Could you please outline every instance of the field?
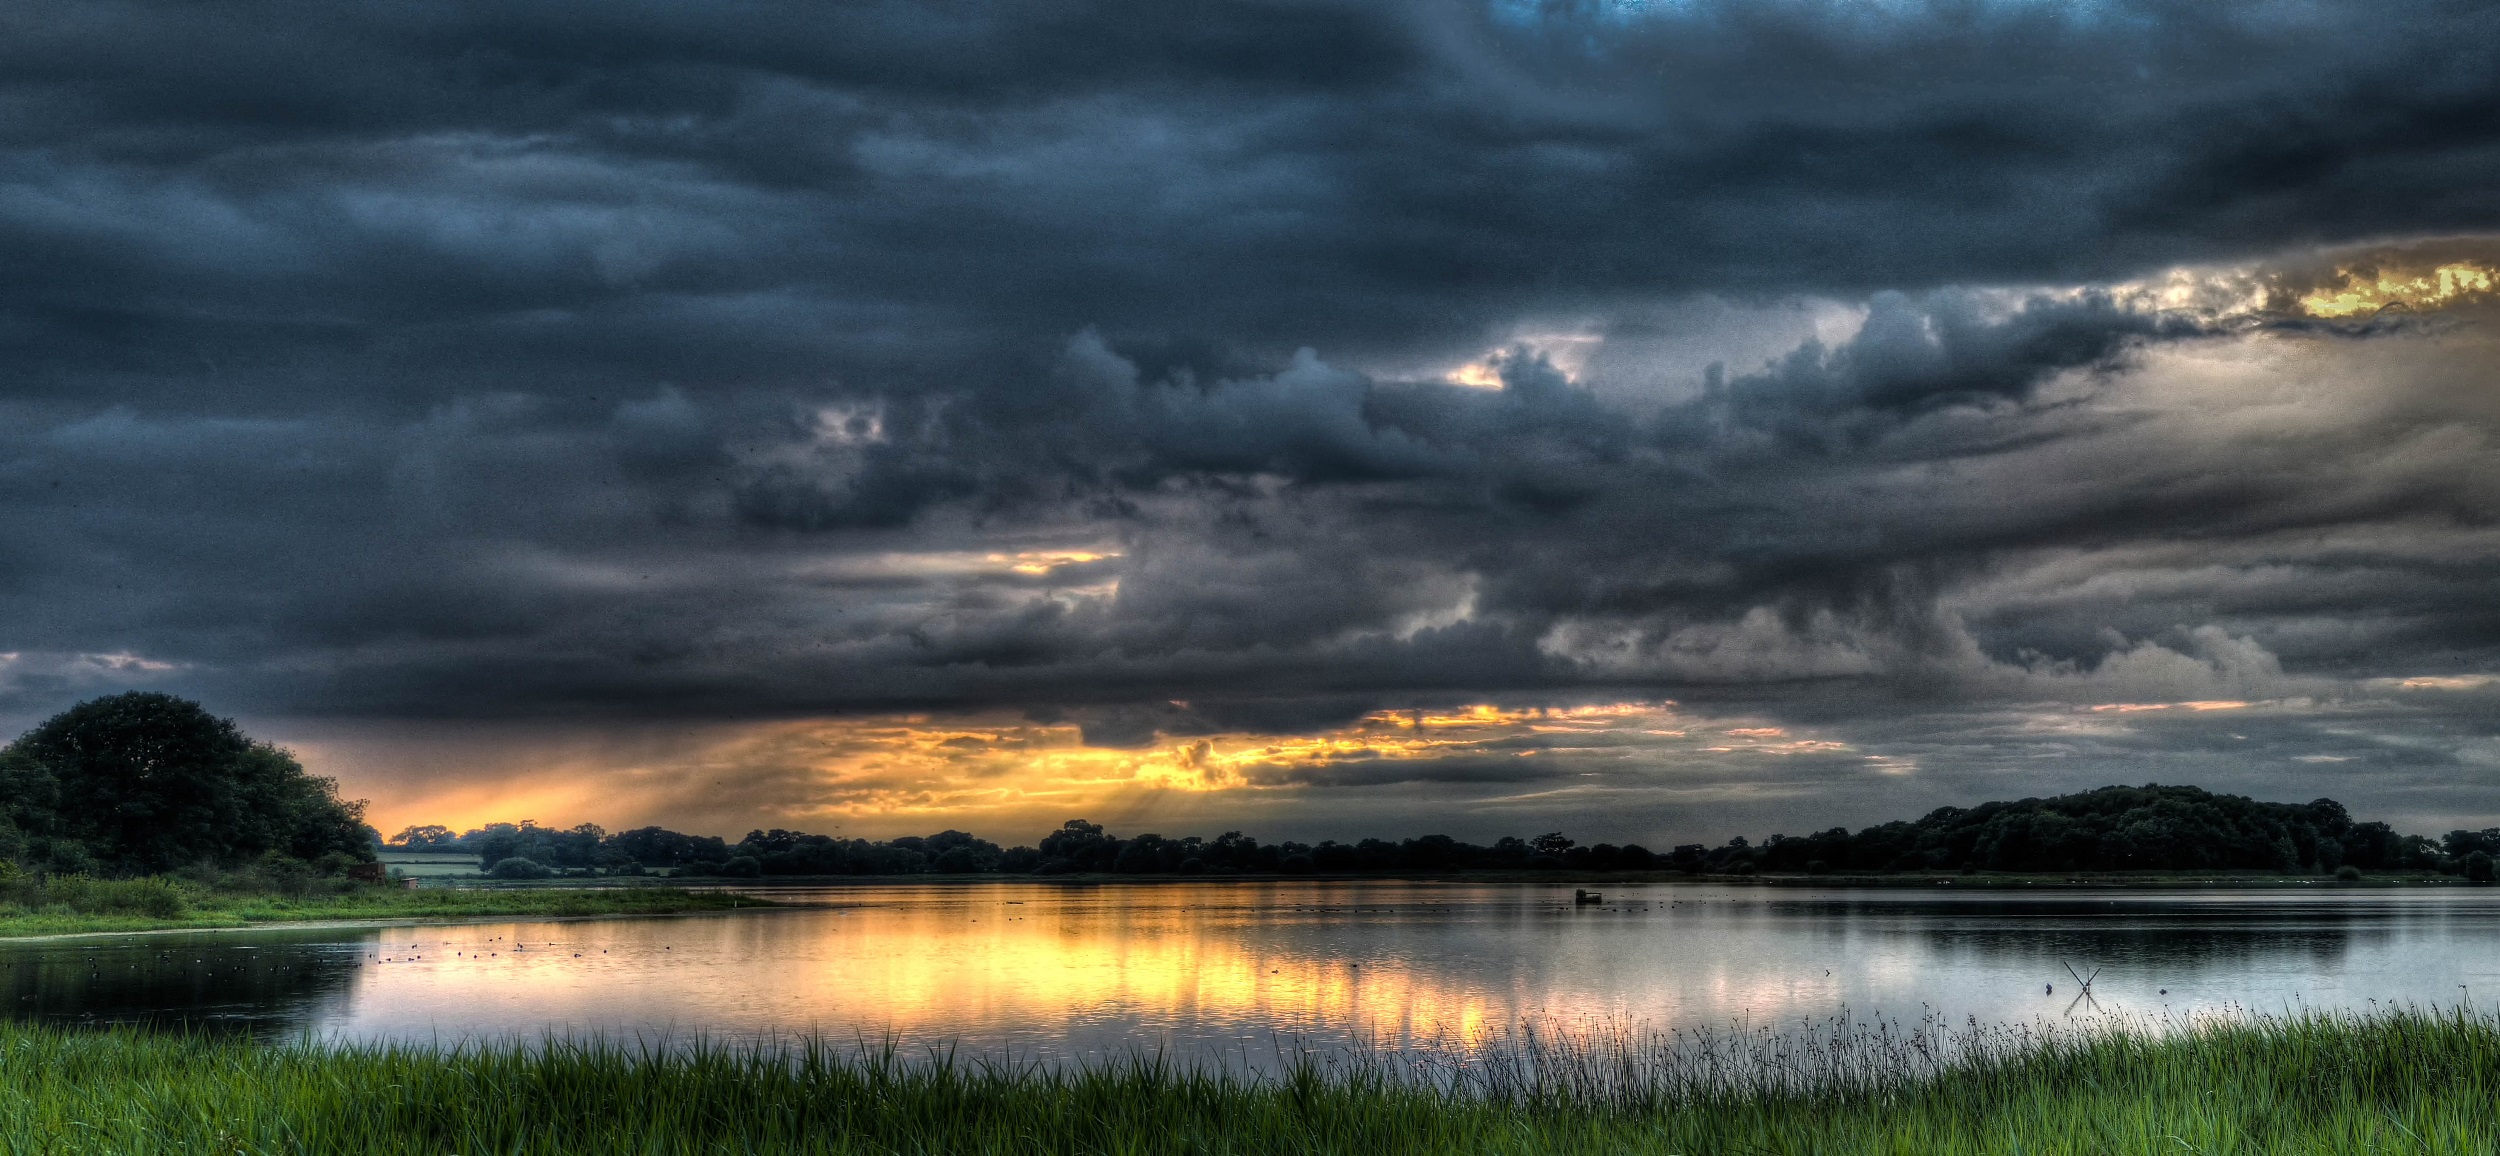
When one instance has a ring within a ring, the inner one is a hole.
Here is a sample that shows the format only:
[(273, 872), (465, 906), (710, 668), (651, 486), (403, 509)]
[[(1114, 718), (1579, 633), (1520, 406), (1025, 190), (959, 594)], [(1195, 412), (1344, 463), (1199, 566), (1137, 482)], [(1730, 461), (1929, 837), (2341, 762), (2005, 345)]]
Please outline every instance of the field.
[(0, 881), (0, 938), (191, 928), (223, 928), (306, 921), (667, 914), (769, 905), (752, 897), (654, 887), (411, 890), (384, 886), (353, 886), (326, 880), (319, 887), (220, 886), (178, 879), (93, 880), (72, 876), (39, 881), (26, 876)]
[(1347, 1153), (1788, 1153), (1944, 1156), (1961, 1153), (2491, 1153), (2500, 1143), (2500, 1021), (2474, 1012), (2413, 1012), (2366, 1017), (2246, 1017), (2161, 1037), (2139, 1027), (2080, 1033), (1837, 1030), (1801, 1045), (1752, 1036), (1703, 1045), (1519, 1038), (1483, 1066), (1417, 1068), (1400, 1058), (1348, 1056), (1265, 1081), (1194, 1074), (1145, 1060), (1097, 1069), (1010, 1068), (799, 1043), (759, 1048), (640, 1048), (556, 1042), (443, 1052), (0, 1026), (0, 1148), (10, 1152), (217, 1153)]

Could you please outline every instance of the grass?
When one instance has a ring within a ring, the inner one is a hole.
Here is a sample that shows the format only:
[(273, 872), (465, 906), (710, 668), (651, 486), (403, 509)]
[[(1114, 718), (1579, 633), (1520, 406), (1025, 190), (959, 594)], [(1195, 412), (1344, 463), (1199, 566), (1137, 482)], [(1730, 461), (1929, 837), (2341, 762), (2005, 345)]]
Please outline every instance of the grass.
[(1030, 1153), (1177, 1154), (1328, 1153), (1788, 1153), (1947, 1156), (1963, 1153), (2490, 1153), (2500, 1146), (2500, 1021), (2474, 1012), (2409, 1012), (2364, 1016), (2248, 1017), (2160, 1034), (2141, 1024), (2088, 1033), (1869, 1031), (1844, 1025), (1819, 1039), (1764, 1034), (1714, 1039), (1518, 1035), (1463, 1063), (1357, 1055), (1267, 1079), (1211, 1074), (1143, 1061), (1074, 1070), (902, 1058), (801, 1042), (775, 1046), (658, 1048), (563, 1042), (450, 1050), (302, 1043), (276, 1047), (196, 1037), (0, 1026), (0, 1151), (15, 1153)]
[(39, 880), (26, 876), (0, 881), (0, 938), (190, 928), (221, 928), (304, 921), (665, 914), (770, 905), (752, 897), (654, 887), (582, 889), (409, 889), (325, 880), (300, 881), (284, 890), (160, 877), (125, 880), (95, 880), (74, 875)]

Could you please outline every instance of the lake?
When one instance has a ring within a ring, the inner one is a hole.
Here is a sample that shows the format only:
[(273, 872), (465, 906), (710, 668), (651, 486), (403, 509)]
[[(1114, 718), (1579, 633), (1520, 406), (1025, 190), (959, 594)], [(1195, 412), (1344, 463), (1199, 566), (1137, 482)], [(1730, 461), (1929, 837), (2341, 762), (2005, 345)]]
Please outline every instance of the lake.
[[(187, 1023), (207, 1028), (440, 1042), (546, 1035), (742, 1039), (807, 1032), (1038, 1059), (1101, 1057), (1152, 1049), (1197, 1060), (1265, 1068), (1288, 1046), (1339, 1047), (1357, 1034), (1389, 1045), (1465, 1037), (1533, 1017), (1631, 1021), (1653, 1028), (1781, 1024), (1838, 1013), (2019, 1022), (2112, 1012), (2333, 1008), (2500, 998), (2500, 889), (2339, 887), (2149, 891), (1805, 888), (1666, 884), (1607, 888), (1603, 905), (1574, 905), (1570, 887), (1418, 882), (1019, 884), (877, 885), (771, 893), (806, 908), (628, 920), (534, 921), (127, 936), (0, 945), (0, 984), (16, 1017), (79, 1023)], [(2097, 979), (2084, 1002), (2069, 969)]]

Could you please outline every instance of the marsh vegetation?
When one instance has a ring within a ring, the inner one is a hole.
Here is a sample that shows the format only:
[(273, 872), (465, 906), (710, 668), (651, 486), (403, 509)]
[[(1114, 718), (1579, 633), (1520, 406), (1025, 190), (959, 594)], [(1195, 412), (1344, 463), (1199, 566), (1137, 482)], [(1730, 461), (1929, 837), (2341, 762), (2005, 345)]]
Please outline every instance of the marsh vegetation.
[(2487, 1153), (2500, 1143), (2500, 1022), (2475, 1011), (2407, 1011), (2364, 1016), (2247, 1016), (2196, 1025), (2117, 1024), (2093, 1031), (1903, 1029), (1832, 1022), (1813, 1032), (1653, 1038), (1625, 1032), (1518, 1031), (1476, 1055), (1365, 1054), (1314, 1056), (1282, 1075), (1260, 1078), (1169, 1066), (1148, 1058), (1083, 1067), (1019, 1066), (806, 1041), (735, 1048), (552, 1041), (442, 1051), (392, 1046), (257, 1045), (233, 1039), (0, 1027), (0, 1145), (12, 1151), (439, 1154), (444, 1152), (1169, 1153), (2035, 1153)]

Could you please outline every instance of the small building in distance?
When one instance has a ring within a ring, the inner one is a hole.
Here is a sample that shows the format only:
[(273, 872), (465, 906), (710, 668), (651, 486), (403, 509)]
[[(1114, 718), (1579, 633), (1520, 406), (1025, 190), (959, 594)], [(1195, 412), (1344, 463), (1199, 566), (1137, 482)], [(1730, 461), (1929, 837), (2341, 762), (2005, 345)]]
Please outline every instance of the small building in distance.
[(403, 850), (386, 847), (379, 854), (379, 862), (386, 871), (394, 871), (411, 880), (456, 876), (479, 876), (479, 857), (475, 853), (429, 850)]

